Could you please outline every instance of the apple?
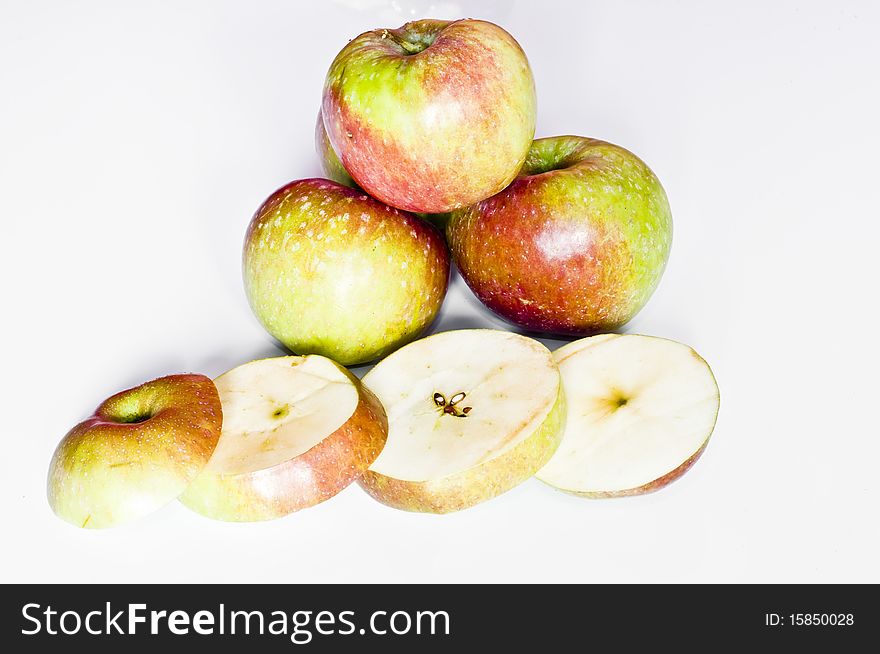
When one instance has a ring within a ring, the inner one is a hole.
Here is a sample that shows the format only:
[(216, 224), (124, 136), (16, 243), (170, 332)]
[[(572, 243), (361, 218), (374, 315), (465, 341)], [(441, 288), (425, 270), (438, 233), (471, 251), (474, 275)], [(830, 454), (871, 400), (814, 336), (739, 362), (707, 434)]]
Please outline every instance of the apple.
[[(334, 150), (324, 127), (322, 114), (319, 110), (315, 131), (315, 145), (323, 174), (329, 179), (345, 186), (360, 190), (360, 188), (345, 169)], [(443, 232), (449, 217), (449, 212), (431, 214), (420, 212), (413, 212), (419, 217), (430, 222)]]
[(102, 403), (90, 417), (73, 428), (60, 442), (51, 460), (47, 486), (49, 505), (60, 518), (79, 527), (90, 528), (111, 527), (140, 518), (159, 509), (180, 495), (208, 462), (217, 444), (221, 429), (222, 409), (217, 390), (210, 379), (201, 375), (173, 375), (154, 380), (114, 395)]
[(656, 176), (638, 157), (620, 147), (598, 140), (573, 136), (536, 139), (518, 179), (497, 195), (453, 213), (445, 231), (455, 262), (468, 286), (487, 307), (510, 322), (533, 331), (573, 335), (615, 330), (629, 320), (641, 309), (656, 288), (664, 270), (672, 240), (672, 219), (666, 195)]
[(324, 126), (322, 113), (319, 109), (315, 130), (315, 145), (322, 171), (327, 178), (342, 185), (359, 190), (361, 189), (348, 173), (333, 148)]
[(322, 178), (291, 182), (271, 195), (255, 214), (246, 232), (243, 259), (245, 288), (252, 310), (268, 332), (296, 354), (321, 354), (346, 365), (364, 363), (384, 355), (416, 337), (434, 320), (447, 290), (450, 264), (449, 254), (441, 232), (413, 215), (384, 205), (360, 192)]
[(561, 445), (549, 463), (536, 474), (537, 478), (563, 491), (593, 498), (635, 495), (656, 491), (683, 475), (704, 451), (715, 424), (720, 403), (718, 387), (709, 365), (690, 347), (670, 340), (648, 336), (605, 334), (582, 339), (563, 346), (553, 354), (561, 372), (569, 406), (566, 425)]
[(504, 189), (516, 175), (525, 159), (535, 132), (536, 100), (533, 77), (525, 54), (513, 37), (497, 25), (484, 21), (467, 19), (458, 21), (418, 20), (396, 29), (379, 29), (367, 32), (350, 41), (335, 58), (326, 77), (322, 101), (323, 120), (331, 145), (353, 179), (371, 195), (388, 204), (412, 212), (441, 213), (473, 204)]
[(559, 372), (550, 352), (535, 340), (509, 332), (477, 329), (442, 332), (409, 344), (378, 363), (362, 380), (384, 405), (389, 419), (389, 436), (384, 450), (358, 482), (377, 500), (395, 508), (412, 511), (442, 513), (463, 509), (494, 497), (528, 479), (550, 459), (560, 440), (564, 421), (565, 400)]
[(386, 440), (387, 422), (383, 407), (372, 393), (344, 368), (330, 359), (317, 355), (262, 359), (240, 366), (220, 376), (216, 381), (225, 416), (222, 432), (216, 450), (205, 468), (179, 499), (193, 511), (215, 519), (230, 521), (257, 521), (277, 518), (324, 501), (348, 486), (376, 459)]

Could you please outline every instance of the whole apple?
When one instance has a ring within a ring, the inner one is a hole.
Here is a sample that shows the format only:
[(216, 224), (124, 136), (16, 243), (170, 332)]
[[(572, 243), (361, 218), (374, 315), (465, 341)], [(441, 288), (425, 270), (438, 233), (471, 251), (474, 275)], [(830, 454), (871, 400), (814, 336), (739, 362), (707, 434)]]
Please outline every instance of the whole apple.
[(454, 21), (422, 20), (408, 23), (398, 29), (379, 29), (362, 34), (351, 41), (334, 59), (324, 85), (322, 112), (329, 140), (345, 168), (358, 185), (381, 201), (404, 210), (438, 214), (469, 205), (497, 193), (509, 184), (523, 164), (534, 134), (536, 115), (536, 98), (533, 78), (526, 56), (511, 35), (493, 23), (470, 19)]
[(325, 179), (308, 179), (293, 182), (272, 194), (256, 212), (247, 230), (243, 255), (243, 269), (246, 292), (253, 311), (268, 332), (296, 354), (321, 354), (345, 365), (364, 363), (382, 356), (416, 337), (432, 322), (442, 303), (448, 285), (450, 258), (442, 234), (431, 225), (410, 214), (390, 207), (358, 191)]
[(666, 195), (656, 176), (640, 159), (624, 148), (594, 139), (572, 136), (536, 139), (519, 177), (501, 193), (451, 215), (447, 228), (447, 238), (460, 273), (477, 297), (496, 314), (528, 330), (573, 335), (612, 330), (629, 321), (645, 304), (657, 286), (666, 264), (672, 240), (672, 219)]
[(220, 436), (223, 419), (221, 401), (214, 383), (203, 375), (188, 374), (167, 376), (116, 394), (103, 402), (90, 417), (77, 425), (62, 439), (52, 457), (47, 482), (47, 493), (50, 506), (59, 517), (80, 528), (106, 528), (135, 520), (155, 511), (179, 496), (199, 474), (211, 458)]

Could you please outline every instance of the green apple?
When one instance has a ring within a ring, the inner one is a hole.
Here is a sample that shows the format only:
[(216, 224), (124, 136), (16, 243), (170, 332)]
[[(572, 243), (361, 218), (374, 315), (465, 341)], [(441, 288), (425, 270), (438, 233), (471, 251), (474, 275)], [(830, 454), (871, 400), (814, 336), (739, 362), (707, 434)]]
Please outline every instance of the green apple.
[(259, 360), (238, 367), (220, 376), (216, 381), (225, 417), (218, 445), (206, 467), (179, 499), (189, 508), (208, 517), (229, 521), (253, 521), (277, 518), (326, 500), (348, 486), (376, 459), (386, 440), (387, 422), (383, 407), (372, 393), (342, 366), (322, 356), (312, 355), (301, 357), (281, 357)]
[(354, 38), (338, 53), (327, 74), (322, 101), (323, 120), (331, 146), (352, 178), (371, 195), (388, 204), (411, 212), (442, 213), (477, 202), (502, 190), (515, 177), (525, 159), (535, 131), (536, 101), (533, 77), (525, 54), (512, 36), (496, 25), (484, 21), (467, 19), (454, 21), (421, 20), (408, 23), (398, 29), (376, 29)]
[(362, 487), (378, 501), (403, 510), (442, 513), (463, 509), (494, 497), (528, 479), (549, 460), (558, 445), (564, 422), (565, 401), (560, 375), (549, 351), (536, 340), (508, 332), (493, 330), (459, 330), (436, 334), (407, 345), (377, 364), (362, 380), (384, 404), (390, 424), (386, 447), (360, 480)]
[(458, 270), (476, 296), (495, 313), (517, 325), (535, 331), (573, 335), (615, 330), (629, 320), (641, 309), (656, 288), (664, 270), (671, 245), (672, 219), (666, 195), (656, 176), (639, 158), (621, 147), (593, 139), (571, 136), (535, 140), (520, 176), (501, 193), (453, 214), (445, 230)]
[(50, 465), (47, 487), (49, 504), (59, 517), (79, 527), (90, 528), (111, 527), (140, 518), (159, 509), (180, 495), (208, 462), (217, 444), (221, 429), (222, 409), (217, 390), (210, 379), (201, 375), (174, 375), (155, 380), (114, 395), (101, 404), (92, 416), (74, 427), (57, 446)]
[(656, 491), (683, 475), (701, 455), (714, 428), (719, 408), (718, 386), (708, 365), (691, 347), (669, 340), (647, 336), (606, 334), (579, 340), (564, 346), (553, 353), (561, 372), (569, 404), (566, 427), (561, 445), (551, 460), (536, 476), (552, 486), (574, 494), (595, 498), (635, 495)]
[(360, 192), (321, 178), (292, 182), (274, 193), (257, 211), (247, 230), (244, 247), (243, 264), (246, 293), (254, 313), (268, 332), (296, 354), (322, 354), (347, 366), (367, 362), (384, 355), (419, 335), (436, 317), (448, 287), (450, 260), (443, 236), (436, 228), (410, 214), (385, 205)]

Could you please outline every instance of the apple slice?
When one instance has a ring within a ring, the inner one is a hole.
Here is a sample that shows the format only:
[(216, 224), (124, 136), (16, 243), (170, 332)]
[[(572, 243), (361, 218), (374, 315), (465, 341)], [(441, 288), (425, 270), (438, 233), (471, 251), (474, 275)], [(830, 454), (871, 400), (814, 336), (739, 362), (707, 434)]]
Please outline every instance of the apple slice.
[(567, 421), (561, 445), (551, 460), (536, 476), (542, 481), (563, 491), (594, 498), (636, 495), (658, 490), (683, 475), (702, 453), (713, 430), (719, 407), (719, 393), (716, 381), (707, 363), (691, 347), (669, 340), (649, 336), (605, 334), (581, 339), (558, 349), (553, 355), (560, 368), (568, 401)]
[(74, 427), (59, 444), (51, 461), (47, 486), (49, 504), (59, 517), (79, 527), (100, 528), (115, 526), (144, 516), (157, 510), (180, 495), (208, 462), (217, 444), (221, 429), (222, 411), (217, 389), (209, 378), (202, 375), (173, 375), (154, 380), (112, 396), (98, 407), (93, 416)]
[(551, 457), (561, 438), (565, 404), (559, 372), (548, 349), (534, 339), (503, 331), (477, 329), (443, 332), (407, 345), (378, 363), (364, 378), (364, 383), (383, 402), (389, 417), (389, 433), (386, 447), (360, 480), (362, 487), (378, 501), (403, 510), (442, 513), (463, 509), (503, 493), (532, 476)]
[(216, 449), (207, 466), (180, 498), (187, 507), (208, 517), (230, 521), (253, 521), (277, 518), (328, 499), (350, 484), (375, 460), (387, 438), (387, 422), (384, 410), (376, 397), (342, 366), (320, 355), (271, 358), (250, 362), (221, 375), (216, 381), (225, 416), (222, 432)]

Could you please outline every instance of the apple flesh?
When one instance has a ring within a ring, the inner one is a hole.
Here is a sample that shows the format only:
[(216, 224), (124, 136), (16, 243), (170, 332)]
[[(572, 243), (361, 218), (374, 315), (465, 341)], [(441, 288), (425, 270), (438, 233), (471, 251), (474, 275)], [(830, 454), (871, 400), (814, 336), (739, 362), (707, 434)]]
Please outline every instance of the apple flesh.
[(114, 395), (102, 403), (91, 417), (74, 427), (58, 445), (50, 465), (47, 486), (49, 505), (60, 518), (79, 527), (90, 528), (111, 527), (140, 518), (157, 510), (179, 496), (206, 465), (217, 444), (221, 429), (222, 409), (217, 390), (210, 379), (201, 375), (174, 375), (154, 380)]
[(389, 419), (389, 437), (385, 448), (358, 483), (373, 497), (389, 506), (410, 511), (444, 513), (463, 509), (499, 495), (529, 478), (549, 460), (561, 439), (565, 402), (559, 373), (549, 351), (537, 341), (512, 333), (493, 330), (460, 330), (437, 334), (410, 344), (381, 361), (364, 378), (364, 383), (384, 403)]
[(206, 467), (180, 498), (187, 507), (208, 517), (229, 521), (252, 521), (274, 519), (319, 503), (333, 496), (353, 482), (377, 457), (386, 440), (387, 422), (384, 409), (374, 395), (343, 367), (324, 357), (312, 355), (303, 357), (280, 357), (255, 361), (236, 368), (219, 377), (216, 382), (226, 417), (218, 445)]
[(259, 208), (251, 222), (245, 238), (243, 264), (246, 293), (254, 313), (269, 333), (296, 354), (321, 354), (348, 366), (377, 359), (414, 338), (434, 320), (446, 293), (450, 265), (449, 254), (442, 235), (436, 228), (408, 213), (393, 209), (359, 192), (325, 179), (298, 180), (278, 190)]
[(352, 178), (371, 195), (388, 204), (411, 212), (440, 213), (475, 203), (502, 190), (515, 177), (525, 159), (535, 131), (536, 99), (533, 78), (526, 56), (511, 35), (493, 23), (470, 19), (454, 21), (422, 20), (408, 23), (398, 29), (378, 29), (357, 36), (338, 54), (327, 73), (322, 102), (323, 122), (333, 149)]
[(714, 428), (719, 407), (719, 391), (714, 377), (707, 363), (691, 347), (672, 341), (648, 336), (605, 334), (579, 340), (558, 349), (553, 355), (560, 368), (569, 404), (566, 427), (561, 445), (549, 463), (536, 474), (537, 478), (557, 488), (574, 494), (596, 498), (635, 495), (656, 491), (683, 475), (701, 455)]
[(666, 265), (672, 239), (672, 218), (664, 189), (649, 167), (627, 150), (599, 140), (571, 136), (536, 139), (519, 177), (501, 193), (453, 214), (445, 230), (455, 262), (469, 287), (488, 308), (515, 324), (533, 331), (574, 335), (614, 330), (630, 320), (645, 304), (657, 286)]

